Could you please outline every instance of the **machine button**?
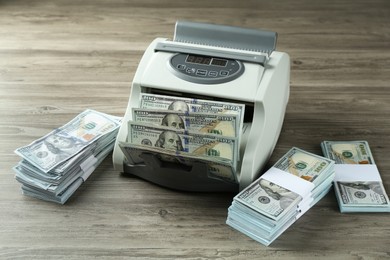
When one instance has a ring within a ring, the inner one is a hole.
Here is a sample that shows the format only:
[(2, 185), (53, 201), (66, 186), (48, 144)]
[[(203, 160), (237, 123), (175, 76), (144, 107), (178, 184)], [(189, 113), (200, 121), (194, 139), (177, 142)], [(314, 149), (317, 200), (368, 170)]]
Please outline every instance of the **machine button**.
[(218, 72), (216, 71), (209, 71), (208, 75), (213, 77), (217, 77), (218, 76)]
[(196, 75), (202, 76), (206, 76), (207, 74), (207, 70), (199, 69), (198, 69), (196, 73)]
[(178, 64), (177, 67), (177, 69), (181, 70), (185, 70), (186, 66), (187, 65), (182, 64)]
[(221, 76), (228, 76), (229, 75), (229, 71), (223, 70), (221, 70), (220, 73)]
[(194, 74), (196, 71), (196, 69), (194, 68), (187, 68), (186, 71), (188, 74)]

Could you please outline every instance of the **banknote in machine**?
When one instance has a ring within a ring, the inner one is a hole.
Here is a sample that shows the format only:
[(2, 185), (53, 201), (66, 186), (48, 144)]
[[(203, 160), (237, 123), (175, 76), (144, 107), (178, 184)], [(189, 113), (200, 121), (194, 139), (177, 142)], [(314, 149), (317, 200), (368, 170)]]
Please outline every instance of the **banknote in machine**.
[(140, 98), (140, 108), (146, 109), (165, 110), (170, 110), (188, 112), (214, 113), (223, 114), (238, 114), (238, 127), (239, 131), (237, 136), (238, 138), (238, 143), (240, 143), (240, 139), (242, 134), (242, 130), (245, 110), (245, 105), (243, 104), (210, 100), (170, 96), (151, 94), (145, 93), (141, 93)]
[(236, 170), (238, 149), (237, 138), (208, 134), (194, 133), (189, 131), (174, 129), (168, 127), (158, 126), (130, 121), (128, 123), (128, 142), (131, 143), (141, 145), (158, 147), (173, 151), (186, 152), (196, 156), (207, 157), (217, 160), (221, 158), (226, 159), (230, 161), (234, 169)]
[(180, 97), (159, 95), (153, 94), (141, 93), (140, 98), (140, 108), (153, 109), (171, 110), (187, 112), (194, 112), (215, 113), (238, 114), (242, 121), (245, 109), (245, 105), (236, 103), (209, 100), (186, 98)]
[(220, 135), (234, 137), (238, 136), (239, 130), (238, 114), (220, 114), (197, 112), (189, 112), (169, 110), (159, 110), (151, 109), (133, 108), (132, 112), (133, 114), (133, 121), (165, 126), (171, 127), (177, 129), (185, 129), (193, 132), (218, 134)]

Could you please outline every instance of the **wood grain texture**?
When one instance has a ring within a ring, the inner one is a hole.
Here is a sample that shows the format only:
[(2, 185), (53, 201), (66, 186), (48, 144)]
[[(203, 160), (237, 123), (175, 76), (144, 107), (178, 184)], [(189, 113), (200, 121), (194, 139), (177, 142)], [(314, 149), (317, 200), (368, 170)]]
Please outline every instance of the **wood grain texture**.
[(67, 122), (87, 107), (122, 117), (126, 109), (131, 82), (142, 54), (152, 40), (157, 37), (172, 38), (175, 22), (179, 19), (266, 29), (279, 33), (277, 49), (291, 55), (291, 93), (283, 128), (275, 150), (266, 167), (271, 165), (293, 145), (320, 155), (320, 141), (325, 140), (365, 140), (369, 142), (387, 191), (390, 191), (390, 119), (390, 2), (386, 0), (276, 1), (250, 0), (245, 1), (223, 0), (212, 1), (102, 0), (60, 0), (52, 1), (0, 0), (0, 259), (290, 259), (390, 259), (389, 214), (341, 214), (332, 191), (267, 248), (225, 225), (227, 210), (235, 194), (225, 193), (192, 193), (169, 190), (133, 177), (124, 176), (113, 170), (111, 156), (106, 159), (64, 206), (33, 199), (20, 194), (20, 186), (15, 180), (12, 168), (20, 159), (12, 152), (18, 147), (25, 145)]

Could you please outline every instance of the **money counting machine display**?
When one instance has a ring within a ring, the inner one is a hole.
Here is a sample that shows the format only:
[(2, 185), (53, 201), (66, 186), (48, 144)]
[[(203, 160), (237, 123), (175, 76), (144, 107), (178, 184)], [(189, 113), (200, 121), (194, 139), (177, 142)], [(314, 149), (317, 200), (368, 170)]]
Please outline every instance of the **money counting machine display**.
[[(280, 133), (289, 96), (290, 60), (286, 53), (275, 51), (277, 34), (273, 32), (220, 25), (182, 21), (177, 21), (173, 40), (156, 38), (146, 50), (140, 62), (132, 83), (128, 106), (117, 137), (113, 155), (114, 168), (121, 172), (134, 175), (162, 186), (180, 190), (197, 191), (239, 191), (255, 180), (272, 153)], [(183, 118), (170, 133), (182, 138), (165, 137), (164, 142), (175, 142), (174, 148), (158, 144), (153, 138), (153, 127), (148, 128), (155, 121), (163, 131), (172, 126), (158, 119), (161, 114), (168, 114), (168, 110)], [(197, 140), (209, 140), (201, 147), (195, 148)], [(180, 104), (167, 106), (170, 101), (183, 104), (186, 109), (180, 109)], [(146, 117), (141, 116), (146, 113), (155, 113), (148, 122)], [(151, 136), (140, 141), (134, 141), (142, 135)], [(199, 126), (200, 118), (205, 120), (205, 127)], [(188, 123), (196, 128), (186, 129)], [(135, 145), (125, 148), (130, 142)]]

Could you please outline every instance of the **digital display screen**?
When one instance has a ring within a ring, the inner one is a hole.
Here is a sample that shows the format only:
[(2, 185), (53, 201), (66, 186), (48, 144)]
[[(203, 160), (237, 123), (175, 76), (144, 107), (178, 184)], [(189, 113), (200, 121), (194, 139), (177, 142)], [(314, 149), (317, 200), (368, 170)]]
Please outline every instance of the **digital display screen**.
[(191, 63), (207, 65), (210, 65), (212, 59), (210, 57), (204, 56), (192, 55), (188, 55), (186, 59), (186, 62)]
[(185, 62), (190, 63), (206, 65), (211, 65), (223, 67), (226, 67), (228, 61), (224, 59), (208, 57), (209, 56), (192, 55), (188, 55)]
[(212, 65), (225, 67), (227, 64), (227, 60), (221, 59), (213, 58), (211, 63)]

